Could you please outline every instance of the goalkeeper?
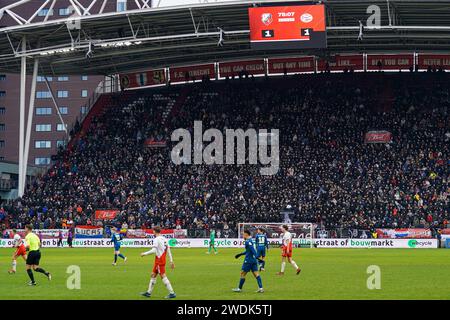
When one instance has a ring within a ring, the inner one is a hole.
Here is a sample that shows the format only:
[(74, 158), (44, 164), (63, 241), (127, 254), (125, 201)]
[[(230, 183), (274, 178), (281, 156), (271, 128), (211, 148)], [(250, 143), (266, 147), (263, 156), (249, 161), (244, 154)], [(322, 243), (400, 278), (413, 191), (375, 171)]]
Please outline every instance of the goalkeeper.
[(209, 246), (207, 254), (210, 254), (212, 249), (214, 249), (214, 253), (217, 254), (218, 252), (215, 246), (215, 238), (216, 234), (214, 229), (211, 229), (210, 234), (210, 239)]

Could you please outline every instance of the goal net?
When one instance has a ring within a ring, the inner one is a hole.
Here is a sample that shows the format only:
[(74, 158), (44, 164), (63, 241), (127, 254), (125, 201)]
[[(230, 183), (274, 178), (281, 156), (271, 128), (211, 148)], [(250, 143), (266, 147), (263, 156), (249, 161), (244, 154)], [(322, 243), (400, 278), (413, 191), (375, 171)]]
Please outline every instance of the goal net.
[[(313, 237), (314, 239), (314, 224), (310, 223), (288, 223), (289, 231), (292, 235), (293, 239), (293, 245), (296, 247), (314, 247)], [(277, 240), (282, 238), (281, 226), (287, 223), (238, 223), (238, 237), (241, 238), (244, 230), (247, 229), (251, 231), (254, 236), (258, 228), (262, 228), (266, 233), (267, 237), (271, 240)]]

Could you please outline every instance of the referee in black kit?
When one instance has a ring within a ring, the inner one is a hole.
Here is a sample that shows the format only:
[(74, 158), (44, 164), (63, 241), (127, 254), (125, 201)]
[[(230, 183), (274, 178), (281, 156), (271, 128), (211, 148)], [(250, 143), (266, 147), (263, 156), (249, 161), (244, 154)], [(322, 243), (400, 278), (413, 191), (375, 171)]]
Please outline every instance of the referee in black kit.
[(25, 239), (26, 243), (26, 247), (29, 251), (26, 262), (26, 269), (31, 281), (30, 281), (29, 285), (35, 287), (36, 283), (34, 279), (34, 275), (32, 269), (37, 272), (42, 273), (47, 276), (48, 279), (51, 280), (51, 274), (43, 269), (39, 267), (39, 264), (41, 256), (40, 247), (41, 243), (38, 236), (32, 232), (32, 225), (30, 224), (25, 227), (26, 236)]

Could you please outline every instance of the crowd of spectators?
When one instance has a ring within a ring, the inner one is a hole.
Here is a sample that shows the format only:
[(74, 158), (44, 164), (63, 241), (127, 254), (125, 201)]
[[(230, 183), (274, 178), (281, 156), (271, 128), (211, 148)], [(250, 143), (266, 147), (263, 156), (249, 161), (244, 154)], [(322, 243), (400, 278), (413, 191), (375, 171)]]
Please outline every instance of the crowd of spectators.
[[(60, 151), (59, 158), (44, 177), (27, 186), (24, 197), (1, 210), (0, 218), (7, 216), (10, 226), (20, 227), (29, 221), (39, 228), (59, 228), (66, 224), (103, 224), (92, 219), (95, 209), (117, 209), (121, 212), (112, 223), (130, 228), (146, 228), (156, 224), (169, 228), (184, 228), (200, 236), (203, 230), (214, 228), (225, 234), (236, 231), (238, 222), (278, 222), (282, 220), (281, 210), (290, 205), (296, 211), (291, 221), (316, 223), (323, 229), (356, 229), (426, 227), (446, 227), (450, 217), (449, 206), (450, 84), (448, 74), (348, 74), (292, 75), (274, 78), (253, 78), (170, 86), (163, 88), (139, 91), (140, 98), (118, 95), (69, 149)], [(170, 141), (171, 132), (178, 128), (193, 129), (194, 119), (203, 121), (203, 129), (280, 129), (280, 169), (275, 176), (262, 176), (257, 165), (174, 165), (169, 154), (173, 145)], [(386, 130), (392, 133), (392, 143), (364, 143), (364, 134), (371, 130)], [(156, 147), (145, 143), (149, 140), (163, 142)], [(170, 107), (174, 110), (163, 118), (163, 112)]]

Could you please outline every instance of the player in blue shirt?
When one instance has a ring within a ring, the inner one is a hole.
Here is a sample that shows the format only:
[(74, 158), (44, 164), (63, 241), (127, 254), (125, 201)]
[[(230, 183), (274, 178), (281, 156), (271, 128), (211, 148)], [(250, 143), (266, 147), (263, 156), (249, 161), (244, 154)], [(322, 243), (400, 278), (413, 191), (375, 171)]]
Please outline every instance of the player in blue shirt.
[(127, 259), (124, 255), (120, 253), (121, 242), (123, 238), (118, 228), (112, 228), (112, 236), (111, 241), (114, 245), (114, 261), (112, 265), (115, 266), (116, 266), (117, 262), (117, 258), (118, 256), (125, 260), (123, 261), (125, 262), (128, 260)]
[(257, 256), (257, 258), (260, 264), (260, 271), (264, 271), (265, 263), (266, 249), (267, 251), (269, 247), (268, 244), (268, 240), (266, 235), (263, 229), (258, 227), (257, 232), (257, 233), (255, 237)]
[(245, 252), (236, 255), (235, 258), (237, 259), (241, 256), (246, 255), (242, 267), (241, 272), (241, 276), (238, 288), (233, 289), (234, 292), (241, 292), (245, 281), (246, 274), (251, 270), (256, 279), (258, 284), (258, 288), (257, 293), (262, 293), (264, 292), (261, 278), (258, 272), (258, 265), (256, 247), (254, 241), (251, 236), (251, 232), (248, 230), (244, 230), (243, 235), (244, 240), (245, 238)]

